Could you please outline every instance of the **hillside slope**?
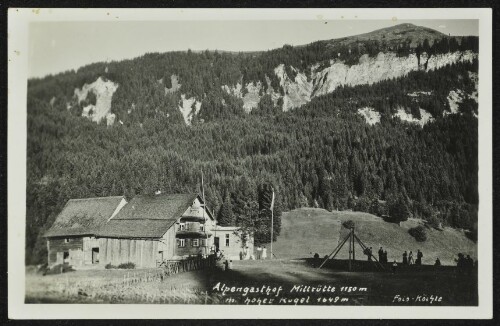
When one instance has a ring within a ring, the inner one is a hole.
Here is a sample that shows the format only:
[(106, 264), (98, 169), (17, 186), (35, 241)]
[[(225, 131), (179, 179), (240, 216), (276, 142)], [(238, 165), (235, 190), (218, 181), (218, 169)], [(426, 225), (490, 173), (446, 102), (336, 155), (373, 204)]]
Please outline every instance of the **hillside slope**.
[[(462, 231), (451, 228), (446, 228), (442, 231), (427, 229), (428, 240), (422, 243), (417, 241), (408, 233), (408, 229), (421, 223), (418, 219), (410, 219), (400, 225), (389, 223), (378, 217), (367, 213), (344, 211), (329, 212), (323, 209), (307, 208), (301, 208), (289, 212), (283, 213), (281, 234), (273, 245), (273, 250), (277, 258), (296, 258), (311, 257), (316, 252), (322, 257), (331, 253), (335, 248), (348, 234), (348, 230), (341, 226), (342, 222), (352, 220), (356, 225), (355, 233), (365, 245), (373, 247), (375, 256), (380, 245), (387, 251), (389, 261), (396, 260), (401, 263), (403, 250), (413, 251), (415, 258), (418, 248), (423, 252), (423, 264), (433, 264), (438, 256), (444, 265), (454, 265), (457, 253), (461, 252), (477, 259), (477, 247), (475, 243), (468, 239)], [(337, 256), (337, 258), (348, 259), (348, 244), (346, 243)], [(362, 254), (361, 248), (356, 244), (356, 257), (360, 260), (366, 260), (366, 256)]]

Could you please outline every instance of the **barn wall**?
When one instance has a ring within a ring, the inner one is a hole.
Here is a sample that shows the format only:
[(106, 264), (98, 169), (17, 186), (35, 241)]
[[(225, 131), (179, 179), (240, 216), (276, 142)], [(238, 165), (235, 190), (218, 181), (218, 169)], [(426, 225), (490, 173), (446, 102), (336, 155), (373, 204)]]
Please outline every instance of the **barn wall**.
[(99, 240), (94, 237), (85, 237), (81, 240), (83, 240), (83, 251), (84, 265), (92, 265), (92, 249), (95, 248), (99, 248), (99, 256), (101, 256), (101, 253)]
[(158, 251), (163, 251), (163, 259), (166, 260), (172, 259), (176, 254), (176, 246), (175, 229), (175, 225), (174, 225), (166, 232), (162, 238), (160, 243), (158, 245)]
[(50, 265), (59, 264), (63, 263), (62, 258), (62, 252), (69, 252), (68, 263), (75, 267), (84, 265), (83, 239), (82, 237), (71, 237), (67, 243), (65, 242), (65, 238), (48, 238), (48, 264)]
[(100, 265), (105, 266), (106, 264), (110, 264), (117, 266), (123, 263), (131, 262), (135, 264), (137, 268), (156, 267), (156, 262), (158, 250), (158, 241), (151, 239), (127, 239), (105, 238), (99, 238), (100, 250), (105, 254), (101, 256)]

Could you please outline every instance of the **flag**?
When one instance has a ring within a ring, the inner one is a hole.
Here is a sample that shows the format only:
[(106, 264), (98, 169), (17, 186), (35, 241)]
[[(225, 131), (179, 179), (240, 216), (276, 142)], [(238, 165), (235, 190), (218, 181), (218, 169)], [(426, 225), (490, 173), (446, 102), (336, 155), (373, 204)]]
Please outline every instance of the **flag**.
[(271, 212), (274, 208), (274, 202), (275, 198), (274, 191), (272, 193), (272, 198), (270, 206), (270, 207)]

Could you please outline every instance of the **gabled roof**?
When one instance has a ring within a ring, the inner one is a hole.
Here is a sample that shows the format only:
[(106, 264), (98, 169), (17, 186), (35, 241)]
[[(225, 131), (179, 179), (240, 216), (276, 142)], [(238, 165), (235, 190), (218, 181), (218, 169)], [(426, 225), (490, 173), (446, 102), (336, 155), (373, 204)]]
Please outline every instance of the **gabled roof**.
[(161, 238), (175, 222), (177, 219), (167, 220), (163, 219), (151, 220), (144, 219), (136, 220), (123, 220), (125, 219), (118, 220), (112, 219), (98, 231), (97, 236), (100, 237), (123, 238)]
[(133, 219), (162, 220), (167, 220), (176, 219), (182, 215), (198, 196), (197, 194), (163, 194), (159, 195), (139, 195), (134, 197), (112, 220), (129, 220)]
[(151, 196), (145, 195), (136, 196), (120, 210), (121, 211), (97, 232), (98, 237), (137, 238), (160, 238), (181, 216), (193, 203), (198, 196), (197, 194), (163, 194)]
[(56, 219), (52, 226), (44, 235), (44, 237), (72, 236), (81, 235), (94, 235), (107, 221), (113, 214), (123, 199), (123, 196), (114, 196), (112, 197), (89, 198), (79, 199), (70, 199)]

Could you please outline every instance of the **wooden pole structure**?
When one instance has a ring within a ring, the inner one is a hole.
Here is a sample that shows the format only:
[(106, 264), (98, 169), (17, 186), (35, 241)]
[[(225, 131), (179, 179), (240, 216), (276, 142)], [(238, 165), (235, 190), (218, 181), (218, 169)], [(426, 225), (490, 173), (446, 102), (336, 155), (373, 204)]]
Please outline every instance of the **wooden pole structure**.
[(338, 244), (336, 248), (325, 258), (323, 262), (318, 268), (320, 269), (326, 263), (328, 259), (332, 259), (335, 258), (335, 257), (340, 250), (348, 239), (350, 238), (350, 234), (349, 233), (342, 242)]
[(352, 237), (353, 239), (352, 229), (350, 229), (349, 238), (349, 258), (348, 263), (349, 271), (351, 271), (351, 260), (352, 256), (351, 258), (352, 252)]
[(354, 227), (352, 227), (352, 235), (353, 233), (352, 240), (352, 251), (353, 249), (352, 258), (354, 262), (355, 259), (355, 246), (354, 231)]

